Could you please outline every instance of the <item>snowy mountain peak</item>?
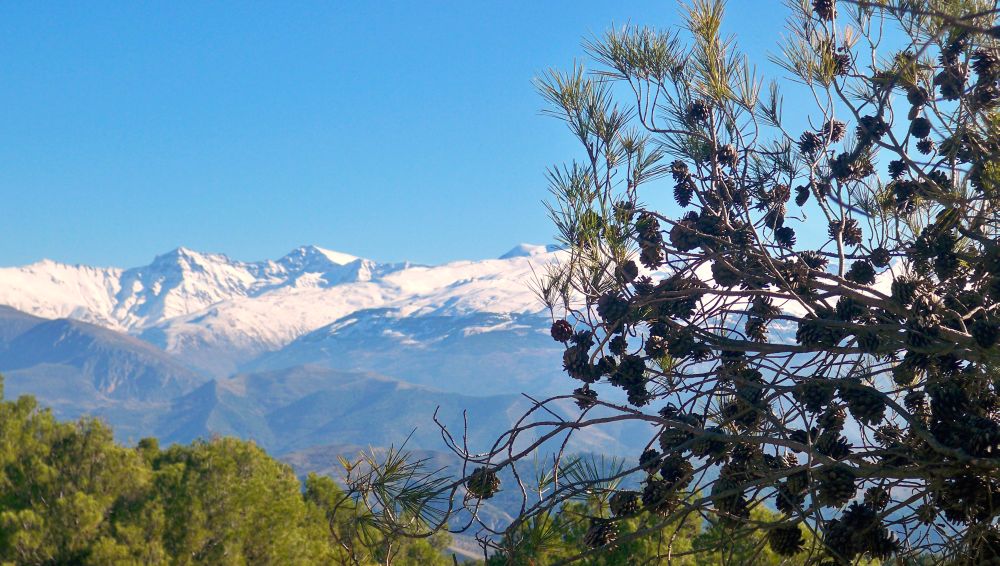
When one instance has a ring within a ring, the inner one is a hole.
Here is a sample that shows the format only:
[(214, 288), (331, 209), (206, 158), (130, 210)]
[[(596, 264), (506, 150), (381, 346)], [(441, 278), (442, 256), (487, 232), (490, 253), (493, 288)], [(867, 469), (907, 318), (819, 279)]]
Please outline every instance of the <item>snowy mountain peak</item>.
[(277, 260), (241, 263), (222, 254), (202, 253), (182, 247), (156, 257), (149, 265), (123, 270), (46, 263), (18, 268), (0, 268), (0, 303), (45, 318), (74, 318), (135, 334), (171, 352), (183, 354), (188, 362), (220, 374), (233, 369), (233, 360), (282, 347), (298, 337), (359, 311), (388, 308), (398, 316), (461, 316), (478, 313), (539, 313), (542, 308), (530, 287), (536, 266), (554, 260), (553, 247), (522, 244), (498, 260), (458, 261), (436, 266), (382, 263), (314, 246), (301, 246)]
[(354, 262), (360, 259), (359, 257), (352, 255), (322, 248), (315, 246), (307, 246), (308, 249), (315, 253), (321, 254), (331, 261), (343, 265)]
[(236, 263), (225, 255), (216, 253), (205, 253), (199, 252), (183, 247), (179, 247), (166, 253), (155, 256), (149, 268), (172, 269), (176, 268), (185, 269), (194, 269), (203, 268), (211, 264), (232, 264)]
[(558, 251), (559, 247), (551, 244), (547, 245), (537, 245), (525, 243), (521, 243), (510, 250), (506, 253), (499, 257), (499, 259), (510, 259), (518, 257), (529, 257)]
[(310, 245), (296, 248), (277, 261), (277, 263), (292, 271), (321, 272), (329, 271), (329, 268), (343, 266), (357, 261), (361, 259), (355, 256), (325, 249)]

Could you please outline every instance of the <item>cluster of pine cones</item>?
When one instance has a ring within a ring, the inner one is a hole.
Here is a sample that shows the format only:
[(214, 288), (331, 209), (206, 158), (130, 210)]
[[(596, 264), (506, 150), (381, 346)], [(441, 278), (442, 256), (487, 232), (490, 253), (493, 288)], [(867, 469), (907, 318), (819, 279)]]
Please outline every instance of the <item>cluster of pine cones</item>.
[[(822, 537), (841, 562), (863, 555), (885, 560), (902, 547), (882, 516), (893, 490), (874, 486), (856, 501), (865, 483), (857, 464), (878, 465), (892, 477), (908, 477), (923, 488), (924, 502), (915, 513), (924, 524), (943, 519), (978, 534), (966, 544), (986, 564), (1000, 556), (1000, 536), (990, 525), (1000, 514), (1000, 476), (969, 461), (1000, 458), (1000, 372), (994, 369), (1000, 332), (1000, 249), (994, 220), (970, 217), (962, 207), (948, 205), (963, 192), (950, 169), (921, 166), (902, 154), (889, 162), (882, 207), (885, 214), (904, 216), (923, 209), (937, 213), (910, 238), (895, 239), (846, 207), (822, 224), (828, 239), (820, 250), (795, 249), (801, 238), (788, 221), (790, 203), (806, 208), (811, 198), (824, 200), (874, 173), (876, 152), (897, 143), (910, 144), (922, 155), (946, 155), (967, 168), (976, 199), (1000, 197), (1000, 140), (969, 129), (942, 135), (947, 126), (933, 121), (935, 101), (963, 101), (973, 113), (991, 112), (1000, 106), (1000, 51), (971, 47), (968, 38), (958, 34), (945, 40), (934, 74), (921, 84), (894, 83), (888, 87), (904, 94), (910, 110), (903, 124), (890, 124), (888, 112), (860, 116), (853, 130), (835, 118), (801, 134), (795, 146), (818, 173), (794, 189), (770, 176), (748, 177), (749, 149), (721, 142), (694, 159), (674, 161), (669, 167), (675, 201), (685, 211), (675, 220), (629, 203), (620, 206), (639, 252), (637, 259), (614, 267), (618, 286), (589, 298), (596, 322), (579, 331), (563, 319), (552, 324), (552, 337), (565, 344), (564, 371), (583, 384), (573, 392), (582, 409), (598, 403), (598, 382), (620, 389), (635, 408), (648, 406), (672, 391), (659, 374), (683, 381), (685, 368), (698, 368), (699, 375), (714, 374), (713, 403), (699, 414), (664, 407), (657, 449), (646, 450), (637, 464), (647, 475), (641, 491), (616, 492), (609, 501), (614, 518), (643, 512), (665, 515), (676, 509), (692, 479), (692, 461), (719, 467), (709, 498), (720, 521), (746, 522), (753, 500), (769, 493), (784, 519), (767, 530), (767, 541), (777, 554), (794, 555), (805, 542), (794, 517), (810, 506), (843, 509), (822, 527)], [(780, 321), (794, 332), (795, 353), (866, 360), (884, 369), (882, 381), (831, 370), (777, 378), (760, 372), (768, 351), (731, 346), (768, 343)], [(740, 322), (723, 331), (714, 326), (725, 314), (705, 310), (720, 294), (744, 296)], [(717, 114), (709, 100), (690, 101), (681, 119), (691, 127), (706, 128)], [(595, 519), (586, 536), (590, 546), (610, 544), (616, 536), (613, 520)], [(836, 0), (812, 0), (814, 14), (821, 23), (836, 19)], [(733, 435), (778, 436), (788, 441), (779, 447), (735, 441)], [(791, 399), (804, 428), (791, 428), (777, 401)], [(784, 314), (775, 296), (808, 306), (803, 316)], [(862, 446), (855, 446), (844, 431), (848, 424), (867, 433)], [(867, 291), (884, 280), (888, 292), (882, 296)], [(832, 149), (854, 131), (845, 151)], [(808, 465), (800, 464), (796, 452), (811, 455)], [(693, 264), (707, 268), (697, 272), (676, 267)], [(829, 285), (839, 268), (844, 280)], [(909, 270), (890, 269), (904, 260)]]

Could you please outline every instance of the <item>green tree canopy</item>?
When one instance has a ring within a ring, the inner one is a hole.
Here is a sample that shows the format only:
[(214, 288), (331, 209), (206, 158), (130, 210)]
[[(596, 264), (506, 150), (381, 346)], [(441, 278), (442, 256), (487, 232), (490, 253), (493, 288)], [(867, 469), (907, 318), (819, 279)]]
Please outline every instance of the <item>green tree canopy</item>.
[(28, 396), (14, 401), (0, 401), (0, 563), (24, 565), (87, 564), (261, 565), (315, 564), (429, 566), (451, 564), (444, 553), (450, 539), (445, 533), (425, 539), (391, 538), (369, 526), (365, 511), (329, 477), (310, 476), (302, 486), (290, 467), (270, 457), (254, 443), (230, 438), (219, 438), (161, 449), (155, 439), (142, 439), (134, 449), (116, 444), (110, 429), (95, 419), (61, 423)]

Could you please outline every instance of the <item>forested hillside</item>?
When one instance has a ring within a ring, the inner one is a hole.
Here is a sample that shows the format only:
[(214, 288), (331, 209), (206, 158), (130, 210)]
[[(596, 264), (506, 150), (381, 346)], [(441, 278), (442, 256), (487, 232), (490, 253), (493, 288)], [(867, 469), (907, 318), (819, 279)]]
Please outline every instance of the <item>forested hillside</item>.
[(112, 431), (96, 419), (59, 423), (49, 410), (39, 407), (34, 399), (26, 396), (14, 401), (0, 401), (0, 564), (359, 564), (385, 564), (386, 553), (392, 553), (392, 565), (450, 564), (443, 551), (448, 544), (447, 534), (424, 539), (389, 540), (364, 525), (364, 515), (329, 477), (310, 476), (302, 485), (288, 466), (273, 459), (253, 443), (224, 437), (161, 449), (154, 439), (144, 439), (134, 449), (114, 443)]

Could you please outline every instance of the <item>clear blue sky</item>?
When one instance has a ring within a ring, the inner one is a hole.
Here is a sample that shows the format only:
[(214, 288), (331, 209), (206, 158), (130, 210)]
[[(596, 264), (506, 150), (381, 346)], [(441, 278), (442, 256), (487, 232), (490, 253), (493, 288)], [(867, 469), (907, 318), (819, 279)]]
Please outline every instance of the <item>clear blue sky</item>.
[[(45, 257), (72, 263), (133, 266), (180, 245), (246, 260), (276, 257), (306, 242), (380, 260), (442, 261), (497, 256), (519, 242), (549, 242), (553, 231), (539, 202), (546, 197), (545, 166), (572, 158), (576, 148), (561, 124), (538, 114), (542, 104), (530, 80), (548, 67), (566, 68), (582, 55), (581, 38), (627, 22), (665, 27), (678, 21), (674, 2), (531, 1), (495, 2), (5, 2), (0, 5), (0, 217), (0, 265), (24, 264)], [(784, 10), (777, 0), (731, 0), (728, 27), (760, 62), (782, 31)]]

